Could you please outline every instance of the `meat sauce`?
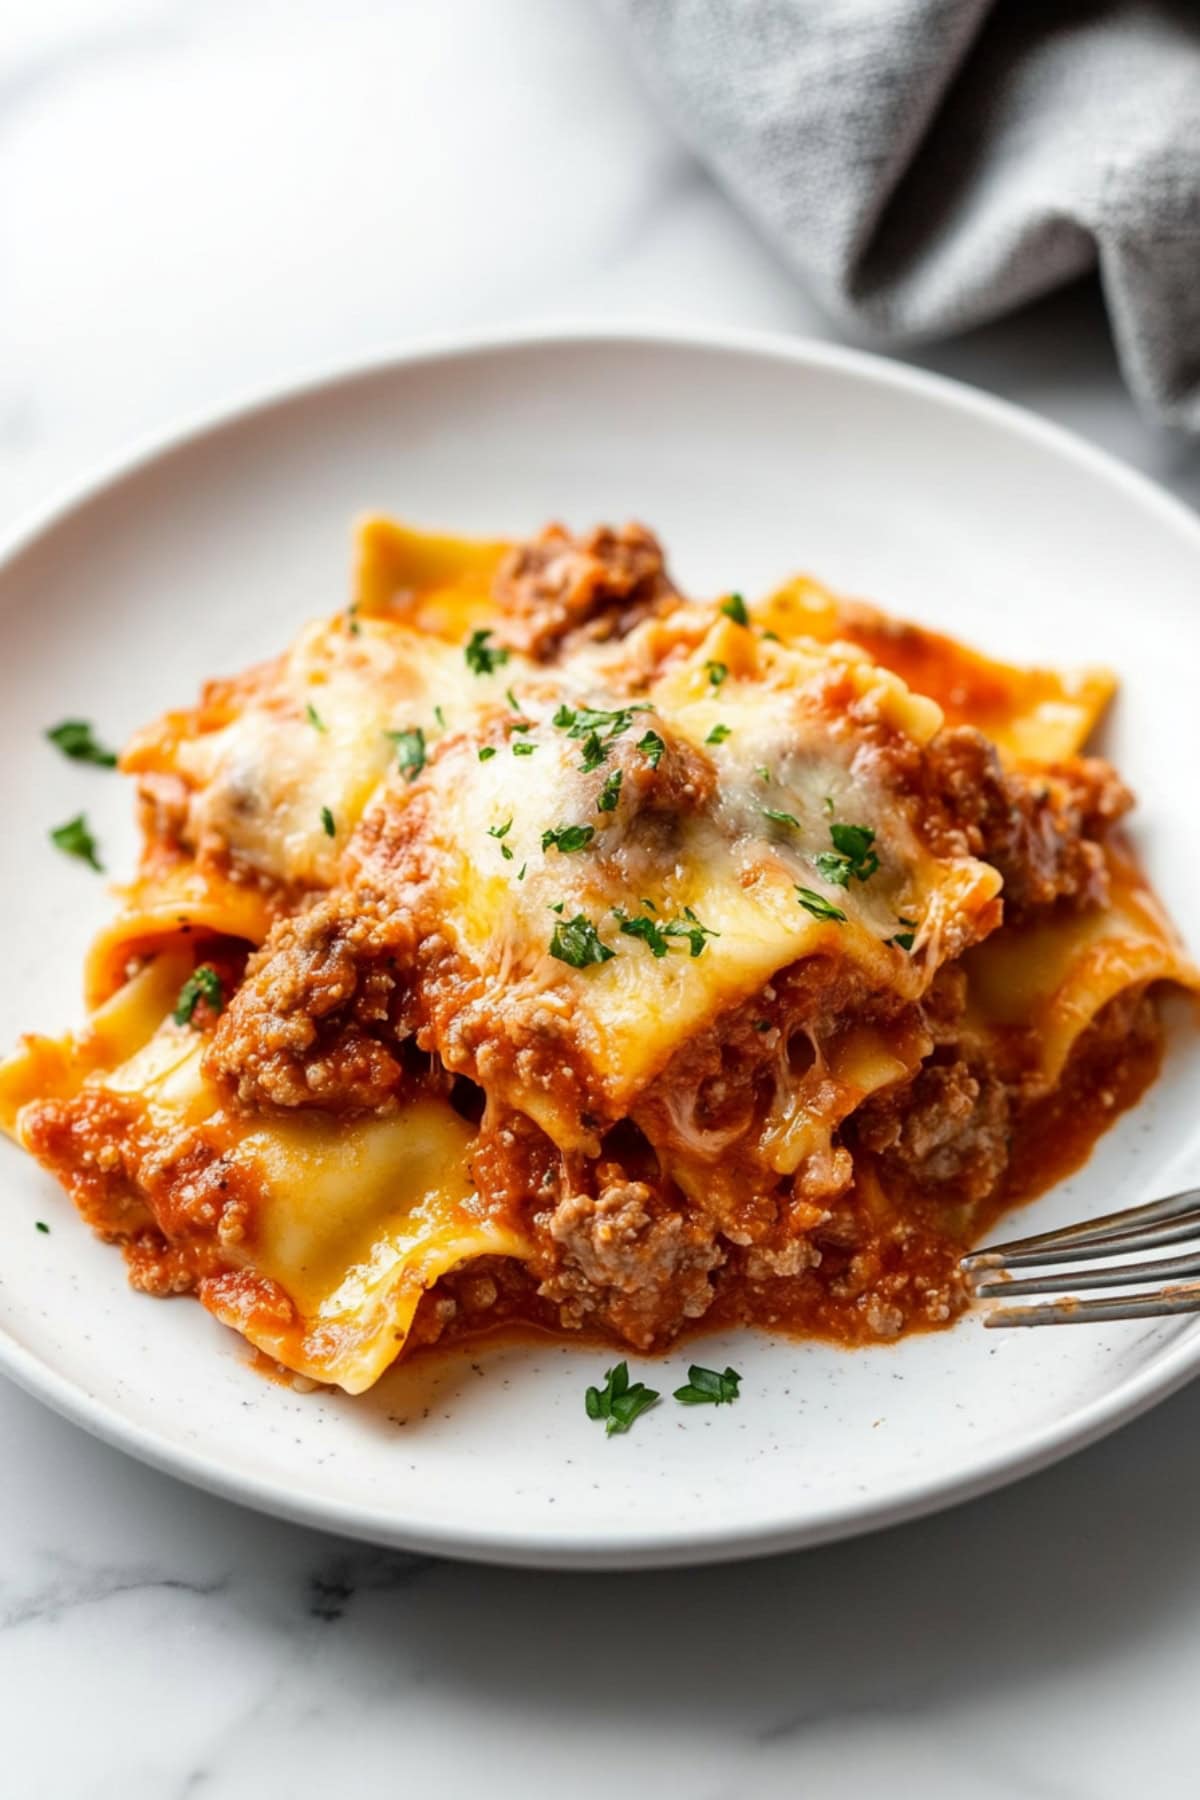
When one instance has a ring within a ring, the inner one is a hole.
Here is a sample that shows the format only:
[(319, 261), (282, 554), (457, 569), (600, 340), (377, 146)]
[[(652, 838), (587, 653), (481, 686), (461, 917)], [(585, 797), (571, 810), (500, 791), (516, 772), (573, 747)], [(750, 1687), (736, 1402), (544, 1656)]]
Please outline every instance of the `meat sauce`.
[[(210, 1033), (207, 1066), (231, 1106), (269, 1113), (309, 1104), (353, 1116), (424, 1089), (438, 1092), (481, 1129), (472, 1172), (495, 1220), (515, 1226), (535, 1245), (532, 1261), (480, 1258), (445, 1276), (421, 1298), (403, 1356), (501, 1331), (540, 1331), (650, 1352), (715, 1329), (747, 1325), (853, 1346), (949, 1326), (969, 1303), (958, 1260), (1008, 1213), (1085, 1163), (1098, 1136), (1141, 1097), (1159, 1069), (1163, 1039), (1153, 993), (1127, 989), (1081, 1035), (1058, 1085), (1038, 1099), (1017, 1037), (984, 1054), (959, 1042), (966, 981), (951, 963), (919, 1008), (849, 990), (841, 962), (796, 964), (796, 1013), (785, 1013), (788, 971), (778, 977), (776, 1010), (759, 999), (679, 1050), (675, 1092), (650, 1087), (592, 1160), (562, 1156), (529, 1121), (509, 1112), (500, 1131), (483, 1091), (434, 1054), (456, 1025), (465, 1053), (453, 1066), (484, 1078), (464, 1021), (478, 1016), (478, 1039), (494, 1061), (511, 1053), (490, 1024), (482, 978), (462, 969), (419, 904), (425, 878), (420, 807), (411, 803), (397, 821), (384, 812), (361, 834), (359, 890), (334, 890), (286, 918), (248, 964), (216, 948), (219, 970), (238, 1006), (210, 1018), (201, 999), (195, 1022)], [(1108, 766), (1079, 758), (1030, 780), (1007, 771), (976, 731), (1044, 698), (1038, 672), (1010, 675), (939, 635), (870, 616), (849, 613), (842, 633), (946, 711), (946, 729), (913, 777), (912, 800), (924, 842), (938, 854), (981, 856), (1002, 871), (1006, 921), (1107, 903), (1106, 834), (1130, 800)], [(232, 1313), (303, 1333), (289, 1296), (263, 1277), (227, 1266), (219, 1250), (233, 1230), (253, 1241), (254, 1194), (217, 1192), (205, 1166), (155, 1173), (154, 1144), (139, 1145), (137, 1122), (87, 1102), (45, 1106), (29, 1147), (60, 1176), (91, 1226), (123, 1244), (135, 1286), (159, 1295), (192, 1290)], [(906, 1059), (913, 1078), (873, 1097), (835, 1129), (823, 1160), (772, 1189), (739, 1145), (693, 1177), (703, 1203), (690, 1203), (649, 1139), (663, 1144), (676, 1093), (703, 1096), (709, 1049), (729, 1116), (745, 1111), (752, 1143), (756, 1086), (772, 1048), (763, 1023), (785, 1042), (871, 1015), (891, 1033), (936, 1046)], [(636, 526), (576, 543), (555, 527), (503, 564), (496, 595), (508, 641), (547, 661), (575, 631), (604, 639), (677, 599), (653, 537)], [(521, 1051), (548, 1058), (542, 1079), (581, 1115), (586, 1098), (568, 1037)], [(174, 855), (180, 814), (162, 782), (147, 789), (148, 868), (157, 836)], [(241, 694), (232, 683), (210, 689), (204, 705), (221, 721)], [(673, 753), (650, 773), (672, 780)], [(696, 804), (682, 788), (671, 805)]]

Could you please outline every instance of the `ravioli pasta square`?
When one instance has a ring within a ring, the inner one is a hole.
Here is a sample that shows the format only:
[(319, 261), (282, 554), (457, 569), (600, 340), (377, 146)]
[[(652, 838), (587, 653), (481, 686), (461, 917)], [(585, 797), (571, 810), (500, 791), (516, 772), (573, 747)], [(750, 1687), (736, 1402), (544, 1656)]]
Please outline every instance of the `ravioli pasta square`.
[(701, 1325), (744, 1323), (865, 1343), (951, 1322), (967, 1304), (957, 1260), (998, 1215), (1084, 1160), (1095, 1138), (1152, 1080), (1160, 1056), (1159, 990), (1197, 977), (1120, 831), (1132, 799), (1112, 767), (1083, 750), (1116, 685), (1108, 672), (1016, 668), (799, 577), (762, 599), (682, 594), (652, 533), (638, 524), (576, 536), (555, 524), (525, 542), (467, 541), (372, 518), (360, 527), (351, 599), (274, 661), (204, 686), (199, 701), (138, 732), (119, 760), (138, 788), (143, 860), (86, 961), (87, 1024), (64, 1039), (29, 1037), (0, 1069), (0, 1123), (64, 1184), (87, 1223), (123, 1248), (134, 1285), (152, 1295), (188, 1293), (289, 1371), (357, 1393), (421, 1346), (516, 1323), (654, 1350)]

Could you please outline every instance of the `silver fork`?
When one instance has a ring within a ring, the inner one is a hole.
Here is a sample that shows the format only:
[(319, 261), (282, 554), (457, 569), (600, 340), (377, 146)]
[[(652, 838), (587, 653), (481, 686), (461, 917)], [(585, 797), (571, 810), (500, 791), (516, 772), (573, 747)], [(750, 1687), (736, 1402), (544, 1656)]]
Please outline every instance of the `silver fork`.
[[(1117, 1263), (1103, 1268), (1072, 1267), (1115, 1256), (1134, 1255), (1191, 1240), (1200, 1245), (1200, 1188), (1192, 1188), (1146, 1205), (1124, 1209), (1087, 1222), (977, 1250), (960, 1259), (976, 1298), (1012, 1300), (1037, 1295), (1057, 1295), (1051, 1302), (1027, 1306), (1004, 1305), (991, 1309), (983, 1322), (988, 1328), (1102, 1322), (1156, 1317), (1200, 1311), (1200, 1281), (1188, 1281), (1187, 1277), (1200, 1277), (1200, 1247), (1178, 1256)], [(1144, 1286), (1148, 1283), (1161, 1284), (1140, 1295), (1080, 1299), (1071, 1291)], [(1007, 1271), (1056, 1267), (1061, 1272), (1010, 1278)]]

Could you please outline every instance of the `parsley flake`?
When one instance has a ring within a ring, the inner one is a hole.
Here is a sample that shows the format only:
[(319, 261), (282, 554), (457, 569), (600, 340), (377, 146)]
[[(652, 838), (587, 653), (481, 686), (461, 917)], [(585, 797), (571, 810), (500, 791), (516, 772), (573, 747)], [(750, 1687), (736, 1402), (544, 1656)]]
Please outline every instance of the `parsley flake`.
[(501, 826), (488, 827), (488, 835), (498, 840), (504, 839), (511, 829), (513, 822), (512, 816)]
[(575, 968), (582, 968), (611, 960), (616, 953), (601, 941), (594, 924), (581, 912), (569, 920), (560, 919), (555, 926), (549, 947), (549, 955)]
[(486, 762), (495, 756), (497, 752), (495, 746), (485, 745), (478, 749), (477, 755), (480, 762)]
[(596, 807), (599, 812), (606, 813), (616, 811), (619, 802), (622, 779), (622, 771), (616, 768), (606, 777), (597, 800)]
[(421, 726), (389, 732), (385, 734), (396, 746), (399, 769), (405, 774), (408, 781), (412, 782), (424, 767), (427, 759), (425, 734)]
[(490, 630), (481, 628), (474, 631), (464, 649), (464, 655), (468, 668), (478, 675), (490, 674), (497, 668), (508, 662), (510, 653), (507, 649), (490, 646), (488, 642), (492, 635)]
[(117, 753), (106, 749), (96, 741), (91, 724), (84, 720), (68, 719), (45, 732), (45, 736), (68, 758), (102, 767), (115, 767), (117, 763)]
[(568, 736), (575, 739), (585, 739), (593, 732), (602, 733), (606, 741), (611, 741), (629, 730), (637, 713), (651, 710), (649, 703), (636, 703), (628, 707), (607, 710), (585, 707), (574, 709), (563, 703), (553, 716), (553, 723), (557, 728), (565, 730)]
[(97, 872), (103, 872), (103, 865), (99, 859), (96, 842), (88, 826), (85, 814), (81, 813), (62, 825), (50, 831), (51, 841), (63, 852), (86, 862)]
[(658, 1391), (650, 1389), (642, 1382), (630, 1383), (627, 1363), (623, 1361), (605, 1372), (604, 1388), (588, 1387), (585, 1396), (585, 1409), (588, 1417), (596, 1421), (605, 1420), (606, 1436), (627, 1432), (638, 1417), (660, 1398)]
[(308, 701), (305, 708), (305, 715), (308, 722), (318, 733), (324, 733), (328, 730), (313, 704)]
[(213, 1013), (221, 1013), (223, 1002), (222, 984), (219, 975), (210, 964), (199, 965), (182, 986), (172, 1017), (177, 1026), (191, 1025), (197, 1003), (202, 997)]
[(511, 744), (512, 755), (525, 757), (530, 756), (540, 747), (535, 743), (523, 740), (519, 740)]
[(911, 952), (915, 941), (915, 937), (919, 922), (899, 915), (898, 922), (905, 929), (887, 940), (888, 944), (896, 946), (907, 952)]
[(623, 934), (640, 939), (645, 943), (656, 959), (667, 956), (670, 947), (660, 927), (648, 916), (629, 917), (618, 908), (613, 911), (618, 920), (620, 930)]
[(35, 1222), (35, 1228), (39, 1233), (49, 1235), (50, 1231), (49, 1225), (43, 1221), (39, 1220)]
[(698, 1365), (690, 1365), (688, 1372), (688, 1384), (674, 1390), (673, 1398), (686, 1405), (709, 1404), (730, 1404), (739, 1397), (740, 1374), (728, 1366), (722, 1373)]
[(709, 660), (704, 665), (710, 683), (714, 689), (718, 688), (725, 682), (729, 673), (728, 667), (724, 662)]
[(713, 929), (703, 926), (692, 909), (685, 906), (683, 919), (676, 919), (662, 926), (663, 936), (685, 938), (689, 941), (691, 958), (697, 958), (703, 953), (707, 939), (720, 937), (720, 933)]
[(845, 922), (846, 914), (833, 905), (822, 896), (810, 889), (797, 885), (795, 890), (801, 905), (815, 918), (822, 921)]
[(543, 851), (556, 847), (560, 853), (567, 854), (582, 850), (589, 844), (595, 835), (595, 828), (590, 825), (565, 825), (545, 830), (542, 835), (541, 844)]
[(746, 605), (742, 595), (735, 592), (728, 596), (720, 605), (720, 611), (740, 626), (748, 626), (750, 622)]
[(515, 696), (513, 688), (511, 686), (505, 689), (505, 697), (511, 709), (516, 712), (520, 713), (522, 709)]
[(336, 836), (336, 826), (332, 810), (327, 806), (322, 806), (321, 811), (321, 818), (324, 831), (326, 835), (332, 838)]
[(553, 715), (553, 724), (573, 739), (583, 742), (584, 749), (580, 769), (589, 773), (606, 760), (608, 746), (632, 727), (636, 713), (650, 710), (649, 703), (637, 703), (628, 707), (609, 710), (586, 707), (573, 708), (563, 703)]
[(650, 763), (652, 768), (657, 769), (665, 749), (665, 741), (655, 732), (649, 729), (639, 741), (636, 747), (639, 752), (645, 756)]
[(800, 829), (800, 821), (793, 815), (785, 811), (768, 808), (760, 809), (762, 816), (773, 822)]
[(876, 835), (873, 829), (865, 826), (831, 823), (830, 834), (835, 847), (834, 851), (819, 853), (814, 860), (819, 871), (826, 880), (839, 887), (848, 888), (852, 878), (866, 883), (880, 867), (879, 857), (872, 847)]
[(434, 706), (433, 711), (434, 717), (438, 727), (442, 730), (446, 730), (446, 720), (442, 706), (439, 704)]
[(579, 767), (582, 772), (592, 772), (607, 758), (607, 751), (596, 731), (589, 733), (583, 744), (583, 755)]
[(712, 729), (705, 739), (706, 744), (713, 745), (718, 745), (726, 741), (731, 734), (731, 728), (723, 723), (717, 723)]

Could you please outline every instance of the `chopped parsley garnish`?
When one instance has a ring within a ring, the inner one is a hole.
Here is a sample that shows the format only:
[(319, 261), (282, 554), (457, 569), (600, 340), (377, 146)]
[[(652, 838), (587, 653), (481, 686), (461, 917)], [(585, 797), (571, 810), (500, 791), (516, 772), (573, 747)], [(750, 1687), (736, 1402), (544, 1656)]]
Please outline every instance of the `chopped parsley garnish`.
[(172, 1017), (175, 1023), (180, 1026), (191, 1024), (197, 1003), (202, 997), (215, 1014), (222, 1010), (223, 999), (221, 979), (212, 965), (203, 964), (199, 966), (182, 986)]
[(724, 742), (731, 734), (731, 728), (723, 723), (717, 723), (712, 729), (705, 739), (706, 744), (718, 745)]
[(522, 709), (514, 694), (511, 686), (505, 689), (505, 696), (511, 709), (519, 713)]
[(415, 727), (385, 733), (396, 746), (399, 768), (411, 783), (426, 765), (426, 743), (423, 728)]
[(517, 875), (517, 880), (522, 881), (524, 880), (527, 868), (527, 864), (523, 864)]
[(588, 1387), (585, 1396), (585, 1408), (589, 1419), (606, 1421), (606, 1436), (628, 1431), (636, 1419), (660, 1398), (658, 1391), (650, 1389), (642, 1382), (630, 1383), (627, 1363), (623, 1361), (605, 1373), (604, 1388)]
[(446, 722), (443, 707), (439, 704), (434, 706), (433, 711), (435, 720), (440, 729), (446, 730)]
[(521, 734), (531, 732), (534, 728), (533, 722), (529, 720), (517, 720), (512, 722), (511, 727), (512, 732)]
[(50, 831), (51, 841), (63, 852), (86, 862), (97, 872), (103, 872), (103, 866), (99, 859), (96, 842), (88, 826), (85, 814), (81, 813), (62, 825)]
[(710, 683), (714, 689), (720, 687), (728, 677), (728, 667), (724, 662), (710, 660), (704, 664)]
[(796, 891), (800, 904), (816, 919), (826, 921), (845, 922), (846, 914), (833, 905), (822, 896), (810, 889), (797, 885)]
[(116, 767), (117, 753), (106, 749), (96, 741), (91, 724), (84, 720), (69, 719), (46, 731), (45, 735), (67, 758), (103, 767)]
[(464, 649), (464, 655), (468, 668), (478, 675), (491, 674), (496, 668), (508, 663), (510, 652), (506, 649), (490, 646), (488, 641), (492, 635), (489, 629), (481, 628), (474, 631)]
[(756, 767), (756, 773), (765, 784), (770, 784), (772, 778), (770, 770), (766, 765), (760, 765)]
[(536, 743), (523, 740), (519, 740), (510, 744), (513, 756), (531, 756), (539, 747)]
[(40, 1233), (50, 1235), (50, 1228), (48, 1224), (43, 1221), (39, 1220), (35, 1222), (35, 1229)]
[(664, 739), (652, 730), (648, 730), (639, 741), (636, 747), (639, 752), (645, 756), (653, 768), (657, 769), (665, 749)]
[(569, 920), (560, 919), (556, 925), (549, 946), (549, 955), (573, 967), (582, 968), (611, 960), (616, 953), (602, 942), (592, 922), (582, 912)]
[(826, 796), (823, 803), (823, 809), (827, 817), (832, 818), (834, 811), (834, 802), (831, 796)]
[(592, 772), (606, 759), (607, 751), (597, 732), (593, 731), (585, 739), (583, 745), (583, 755), (579, 767), (582, 772)]
[(336, 836), (336, 826), (332, 810), (327, 806), (322, 806), (321, 811), (321, 818), (324, 831), (327, 836), (332, 837)]
[(895, 945), (908, 952), (912, 950), (918, 925), (918, 921), (899, 916), (898, 923), (906, 929), (896, 934), (886, 941), (890, 944)]
[(697, 958), (703, 953), (707, 939), (719, 937), (720, 933), (713, 929), (703, 926), (692, 909), (685, 906), (683, 918), (673, 920), (661, 927), (664, 936), (685, 938), (689, 941), (691, 958)]
[[(872, 848), (876, 835), (874, 829), (865, 826), (840, 823), (833, 823), (830, 827), (831, 836), (837, 851), (845, 856), (855, 865), (854, 874), (859, 880), (865, 880), (879, 868), (879, 858)], [(860, 872), (866, 866), (866, 873)]]
[(553, 723), (557, 728), (565, 730), (568, 736), (575, 739), (584, 739), (593, 732), (602, 733), (607, 741), (612, 741), (631, 728), (636, 714), (650, 709), (649, 703), (636, 703), (628, 707), (608, 710), (583, 707), (572, 709), (563, 703), (553, 716)]
[[(503, 825), (488, 827), (488, 835), (497, 841), (505, 839), (514, 823), (511, 816)], [(500, 842), (501, 853), (504, 860), (513, 860), (513, 853), (507, 844)]]
[(604, 813), (616, 811), (619, 802), (622, 780), (622, 771), (617, 769), (610, 772), (603, 784), (596, 803), (597, 811)]
[(800, 829), (800, 821), (793, 815), (785, 811), (768, 808), (760, 809), (762, 816), (773, 822)]
[(306, 718), (309, 724), (320, 733), (325, 733), (327, 728), (313, 704), (308, 702), (305, 709)]
[(741, 1375), (728, 1366), (722, 1373), (697, 1365), (690, 1365), (688, 1372), (688, 1384), (675, 1390), (673, 1397), (681, 1403), (690, 1405), (705, 1404), (728, 1404), (738, 1399)]
[(357, 616), (358, 610), (358, 601), (352, 601), (347, 608), (347, 627), (350, 635), (356, 636), (360, 634), (360, 624)]
[(556, 847), (564, 855), (582, 850), (589, 844), (595, 835), (595, 829), (592, 825), (575, 825), (565, 825), (546, 830), (542, 834), (541, 844), (543, 851)]
[(619, 908), (613, 910), (619, 922), (619, 929), (623, 934), (642, 939), (656, 958), (666, 957), (669, 950), (669, 945), (659, 926), (649, 916), (628, 917)]
[(553, 724), (573, 739), (583, 741), (583, 756), (579, 766), (582, 772), (591, 772), (606, 760), (608, 746), (631, 727), (636, 713), (650, 710), (647, 703), (639, 703), (623, 709), (604, 710), (587, 707), (572, 708), (563, 703), (553, 715)]
[(851, 878), (866, 882), (880, 867), (879, 857), (872, 847), (876, 835), (873, 829), (865, 826), (831, 823), (830, 834), (835, 847), (834, 851), (820, 853), (814, 860), (819, 871), (831, 884), (848, 889)]
[[(687, 939), (693, 959), (702, 954), (708, 938), (720, 936), (718, 932), (702, 925), (690, 907), (684, 910), (683, 917), (660, 923), (647, 916), (628, 917), (620, 907), (613, 910), (622, 933), (642, 940), (657, 959), (665, 956), (670, 949), (669, 938)], [(642, 900), (651, 913), (658, 910), (650, 900)]]
[(777, 642), (782, 642), (778, 633), (771, 629), (764, 629), (762, 633), (762, 638), (766, 641)]
[(495, 756), (497, 752), (494, 746), (486, 745), (479, 748), (477, 753), (479, 762), (486, 762)]
[(743, 596), (735, 592), (727, 597), (721, 604), (720, 611), (736, 623), (742, 626), (748, 626), (750, 622), (748, 613)]

